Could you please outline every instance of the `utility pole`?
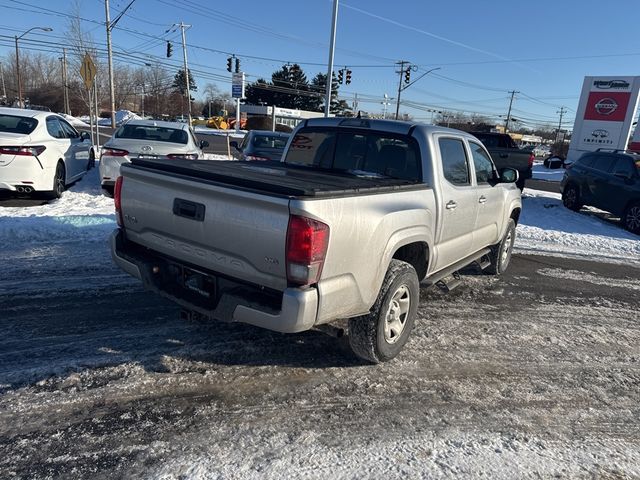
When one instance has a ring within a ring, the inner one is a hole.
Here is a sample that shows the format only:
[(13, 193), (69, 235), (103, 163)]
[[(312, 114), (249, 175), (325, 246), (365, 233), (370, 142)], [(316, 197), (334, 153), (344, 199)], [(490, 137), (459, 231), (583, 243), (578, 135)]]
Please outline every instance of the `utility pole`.
[(556, 138), (555, 143), (558, 143), (560, 138), (560, 134), (562, 123), (563, 114), (567, 112), (567, 110), (565, 107), (561, 107), (561, 109), (555, 113), (559, 113), (560, 117), (559, 116), (559, 121), (558, 128), (556, 134)]
[(328, 117), (330, 112), (331, 97), (332, 91), (333, 66), (334, 60), (335, 43), (337, 22), (338, 6), (339, 0), (333, 0), (332, 24), (330, 41), (328, 67), (326, 79), (326, 85), (324, 117)]
[(110, 20), (110, 13), (109, 0), (105, 0), (106, 28), (108, 58), (108, 67), (109, 85), (110, 99), (111, 121), (111, 128), (116, 128), (115, 111), (115, 92), (113, 72), (112, 46), (111, 31), (113, 27)]
[(403, 60), (395, 63), (400, 66), (400, 70), (395, 72), (399, 74), (398, 94), (397, 97), (395, 117), (395, 120), (398, 120), (399, 116), (400, 99), (402, 90), (402, 86), (403, 74), (405, 70), (404, 65), (410, 63)]
[(175, 27), (179, 27), (181, 30), (182, 45), (183, 53), (184, 70), (185, 86), (187, 101), (188, 123), (191, 127), (191, 111), (189, 71), (188, 70), (187, 53), (186, 44), (185, 29), (189, 28), (193, 25), (184, 24), (182, 21), (178, 24), (173, 24), (171, 28)]
[(4, 100), (6, 101), (6, 90), (4, 76), (2, 65), (2, 63), (0, 63), (0, 74), (2, 82), (2, 88)]
[(518, 91), (513, 90), (510, 92), (511, 96), (509, 105), (508, 112), (505, 124), (505, 133), (508, 133), (509, 125), (511, 117), (512, 104), (516, 93), (521, 93)]
[(115, 90), (113, 72), (113, 60), (112, 47), (111, 32), (118, 22), (133, 4), (136, 0), (131, 0), (129, 4), (123, 9), (113, 22), (110, 21), (110, 13), (109, 0), (105, 0), (106, 29), (107, 41), (108, 65), (109, 86), (110, 94), (111, 124), (112, 129), (116, 127), (115, 114)]
[(63, 48), (63, 55), (60, 59), (62, 64), (62, 71), (63, 93), (63, 107), (65, 114), (70, 115), (69, 100), (68, 92), (67, 73), (66, 50), (66, 48)]

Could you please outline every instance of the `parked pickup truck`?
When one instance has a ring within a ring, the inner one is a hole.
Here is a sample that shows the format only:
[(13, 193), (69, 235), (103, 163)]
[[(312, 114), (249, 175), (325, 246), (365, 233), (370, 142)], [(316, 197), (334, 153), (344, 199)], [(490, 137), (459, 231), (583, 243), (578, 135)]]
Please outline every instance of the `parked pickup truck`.
[(511, 137), (507, 134), (483, 132), (471, 132), (471, 134), (480, 139), (490, 154), (495, 164), (498, 169), (509, 167), (518, 170), (519, 174), (519, 178), (517, 185), (520, 190), (524, 190), (525, 180), (532, 177), (532, 169), (535, 158), (534, 152), (519, 149)]
[(186, 311), (215, 320), (242, 322), (281, 332), (299, 332), (314, 328), (329, 331), (338, 329), (330, 323), (348, 318), (348, 340), (356, 355), (375, 363), (395, 357), (406, 342), (415, 321), (419, 298), (419, 283), (455, 285), (454, 273), (474, 261), (492, 274), (500, 274), (508, 267), (522, 202), (516, 185), (518, 171), (508, 168), (497, 172), (485, 147), (473, 136), (453, 129), (384, 120), (324, 118), (307, 120), (297, 127), (289, 140), (281, 162), (253, 162), (132, 159), (132, 164), (122, 164), (114, 195), (119, 228), (111, 236), (112, 257), (122, 269), (143, 281), (145, 287), (179, 303)]

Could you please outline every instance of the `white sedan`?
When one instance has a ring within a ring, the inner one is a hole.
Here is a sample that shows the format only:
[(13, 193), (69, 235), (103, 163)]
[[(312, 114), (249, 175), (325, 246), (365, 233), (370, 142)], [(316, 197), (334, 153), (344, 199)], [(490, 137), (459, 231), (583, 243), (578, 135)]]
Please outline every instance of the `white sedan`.
[(100, 159), (99, 168), (102, 188), (111, 194), (116, 180), (119, 175), (120, 165), (131, 161), (132, 158), (152, 159), (157, 158), (183, 159), (196, 160), (204, 157), (202, 149), (210, 144), (205, 141), (198, 142), (191, 128), (183, 123), (147, 120), (132, 120), (118, 128), (110, 139), (104, 145)]
[(7, 190), (23, 194), (42, 192), (51, 198), (59, 198), (67, 186), (81, 178), (94, 164), (95, 158), (89, 134), (85, 132), (80, 133), (62, 117), (50, 112), (11, 108), (0, 108), (0, 190)]

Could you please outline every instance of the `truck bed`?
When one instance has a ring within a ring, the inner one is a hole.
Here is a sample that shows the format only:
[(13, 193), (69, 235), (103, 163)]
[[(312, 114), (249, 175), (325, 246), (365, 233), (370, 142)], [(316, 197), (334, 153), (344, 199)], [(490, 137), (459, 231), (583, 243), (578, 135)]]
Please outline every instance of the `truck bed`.
[(167, 159), (132, 159), (133, 168), (165, 172), (203, 182), (221, 185), (232, 185), (241, 189), (258, 193), (263, 193), (290, 198), (316, 197), (323, 198), (356, 195), (361, 192), (368, 194), (380, 193), (426, 187), (423, 183), (409, 180), (368, 175), (364, 172), (357, 174), (341, 173), (334, 171), (326, 171), (291, 165), (276, 161), (259, 162), (217, 161), (205, 160), (179, 161)]

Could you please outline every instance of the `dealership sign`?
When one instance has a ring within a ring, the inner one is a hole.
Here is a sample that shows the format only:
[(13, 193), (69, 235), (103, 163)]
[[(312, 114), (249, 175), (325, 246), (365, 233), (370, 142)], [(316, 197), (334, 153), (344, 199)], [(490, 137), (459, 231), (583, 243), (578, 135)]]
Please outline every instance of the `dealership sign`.
[(572, 139), (567, 157), (567, 161), (573, 161), (586, 151), (593, 151), (599, 148), (611, 150), (616, 149), (623, 150), (627, 148), (632, 124), (638, 104), (640, 88), (640, 77), (585, 77), (572, 135)]

